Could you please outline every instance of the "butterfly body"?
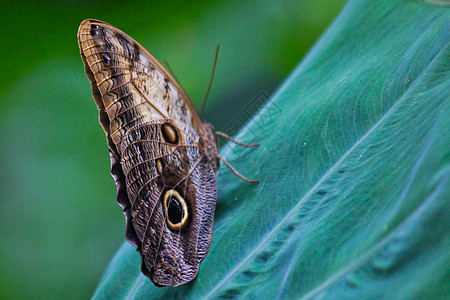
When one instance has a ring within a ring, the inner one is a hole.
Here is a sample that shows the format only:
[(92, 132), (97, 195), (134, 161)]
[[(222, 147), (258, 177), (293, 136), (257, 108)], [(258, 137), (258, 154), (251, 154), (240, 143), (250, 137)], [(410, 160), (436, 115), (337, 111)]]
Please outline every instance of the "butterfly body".
[(127, 240), (136, 247), (142, 258), (142, 270), (157, 286), (176, 286), (192, 280), (196, 275), (201, 261), (208, 251), (211, 242), (214, 212), (217, 195), (216, 172), (219, 166), (218, 151), (212, 126), (202, 122), (185, 92), (166, 70), (140, 45), (124, 33), (108, 24), (97, 20), (84, 20), (80, 26), (78, 33), (79, 46), (87, 75), (91, 82), (93, 95), (99, 111), (99, 120), (106, 134), (111, 158), (111, 173), (117, 185), (117, 199), (123, 210), (127, 220)]

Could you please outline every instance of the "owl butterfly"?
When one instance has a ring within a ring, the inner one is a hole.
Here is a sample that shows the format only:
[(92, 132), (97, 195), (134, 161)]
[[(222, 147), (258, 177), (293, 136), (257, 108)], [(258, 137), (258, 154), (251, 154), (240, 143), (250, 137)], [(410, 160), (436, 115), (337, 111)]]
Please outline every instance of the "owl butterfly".
[(99, 120), (107, 136), (111, 162), (111, 173), (117, 187), (117, 200), (125, 215), (127, 224), (126, 239), (137, 248), (142, 260), (141, 270), (156, 286), (176, 286), (192, 280), (197, 274), (200, 263), (207, 253), (211, 243), (214, 213), (217, 194), (216, 172), (221, 160), (239, 176), (248, 181), (219, 156), (213, 126), (202, 122), (187, 94), (166, 70), (141, 46), (129, 36), (109, 24), (95, 20), (86, 20), (81, 23), (78, 33), (78, 41), (86, 73), (92, 85), (93, 96), (99, 110)]

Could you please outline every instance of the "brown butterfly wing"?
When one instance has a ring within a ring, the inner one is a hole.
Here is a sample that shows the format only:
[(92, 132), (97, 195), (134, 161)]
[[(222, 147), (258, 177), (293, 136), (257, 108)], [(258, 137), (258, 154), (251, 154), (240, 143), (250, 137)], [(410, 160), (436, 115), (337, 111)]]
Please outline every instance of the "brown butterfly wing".
[[(126, 178), (128, 196), (132, 203), (131, 212), (132, 222), (141, 246), (140, 252), (143, 260), (142, 271), (159, 285), (177, 285), (190, 280), (196, 276), (199, 263), (206, 254), (209, 248), (217, 190), (214, 170), (204, 159), (198, 148), (194, 146), (196, 133), (179, 123), (167, 120), (157, 120), (134, 127), (127, 132), (121, 145), (122, 161), (122, 168)], [(171, 229), (167, 224), (167, 217), (163, 208), (164, 202), (163, 197), (168, 190), (176, 190), (189, 205), (186, 226), (178, 230)], [(162, 128), (168, 121), (183, 132), (180, 142), (173, 146), (169, 144), (164, 147), (153, 147), (154, 141), (165, 142), (163, 137)]]
[[(78, 39), (86, 72), (92, 84), (93, 95), (100, 112), (100, 122), (107, 136), (112, 162), (111, 172), (118, 188), (118, 201), (127, 217), (127, 239), (137, 247), (142, 257), (142, 270), (155, 284), (175, 286), (192, 280), (198, 271), (199, 264), (208, 251), (212, 234), (213, 217), (217, 192), (215, 173), (217, 166), (211, 163), (211, 151), (206, 152), (198, 145), (213, 140), (212, 133), (205, 128), (183, 90), (149, 53), (127, 35), (108, 24), (93, 20), (86, 20), (79, 26)], [(183, 218), (184, 222), (176, 223), (178, 217)]]
[[(78, 33), (78, 40), (86, 72), (92, 84), (94, 98), (100, 111), (101, 123), (105, 130), (116, 142), (120, 141), (120, 136), (125, 130), (124, 125), (131, 126), (145, 118), (149, 119), (166, 118), (177, 119), (191, 127), (200, 133), (204, 134), (204, 127), (198, 115), (189, 98), (182, 88), (162, 66), (140, 45), (130, 37), (116, 28), (106, 23), (95, 20), (84, 20), (80, 26)], [(122, 116), (125, 111), (133, 108), (138, 114), (138, 120), (125, 120)]]

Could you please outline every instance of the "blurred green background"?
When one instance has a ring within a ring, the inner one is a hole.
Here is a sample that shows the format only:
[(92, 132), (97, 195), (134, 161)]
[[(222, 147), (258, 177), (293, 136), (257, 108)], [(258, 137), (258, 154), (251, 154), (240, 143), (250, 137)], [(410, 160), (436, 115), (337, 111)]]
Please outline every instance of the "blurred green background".
[(344, 0), (303, 1), (198, 1), (192, 4), (182, 1), (157, 2), (141, 1), (24, 1), (19, 4), (1, 2), (1, 61), (0, 110), (1, 200), (0, 297), (4, 299), (33, 298), (87, 298), (91, 296), (109, 261), (124, 239), (125, 227), (123, 214), (115, 201), (115, 187), (109, 172), (109, 160), (104, 134), (97, 120), (97, 112), (79, 54), (76, 38), (77, 29), (83, 19), (96, 18), (114, 25), (136, 39), (160, 61), (167, 60), (178, 78), (199, 109), (209, 81), (216, 45), (220, 43), (221, 47), (214, 84), (205, 110), (205, 118), (219, 130), (226, 130), (233, 119), (244, 121), (249, 117), (241, 111), (250, 104), (260, 106), (262, 101), (254, 101), (262, 94), (270, 95), (302, 58), (306, 52), (344, 6)]

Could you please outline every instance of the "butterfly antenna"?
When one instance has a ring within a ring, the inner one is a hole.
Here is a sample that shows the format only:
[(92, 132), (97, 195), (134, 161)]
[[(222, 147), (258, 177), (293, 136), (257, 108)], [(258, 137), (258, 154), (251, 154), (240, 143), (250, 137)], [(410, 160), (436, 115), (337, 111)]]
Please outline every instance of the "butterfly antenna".
[(203, 115), (206, 102), (207, 99), (211, 88), (215, 73), (216, 65), (217, 63), (220, 46), (220, 44), (218, 44), (216, 50), (215, 58), (213, 68), (211, 77), (207, 91), (205, 97), (202, 107), (201, 114), (201, 119), (203, 119)]
[(172, 69), (169, 64), (168, 61), (164, 60), (164, 64), (166, 65), (168, 70), (172, 76), (176, 81), (176, 82), (180, 83)]

